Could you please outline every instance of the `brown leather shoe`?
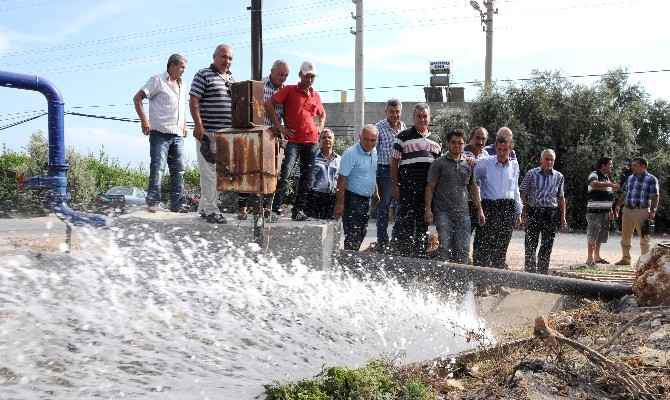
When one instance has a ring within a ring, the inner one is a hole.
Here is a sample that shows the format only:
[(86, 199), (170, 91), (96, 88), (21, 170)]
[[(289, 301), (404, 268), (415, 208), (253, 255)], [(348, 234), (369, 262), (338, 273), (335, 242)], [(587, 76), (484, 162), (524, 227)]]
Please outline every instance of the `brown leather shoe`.
[(631, 264), (630, 260), (624, 259), (622, 259), (618, 261), (613, 265), (622, 266), (626, 266), (631, 265)]

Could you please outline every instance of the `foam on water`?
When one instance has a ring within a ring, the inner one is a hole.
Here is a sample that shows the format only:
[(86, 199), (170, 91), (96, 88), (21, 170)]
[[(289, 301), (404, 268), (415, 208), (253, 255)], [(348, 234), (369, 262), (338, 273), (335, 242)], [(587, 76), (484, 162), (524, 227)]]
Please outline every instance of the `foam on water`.
[[(448, 355), (473, 345), (464, 339), (465, 331), (483, 329), (483, 322), (476, 317), (472, 300), (461, 302), (445, 302), (444, 297), (416, 289), (404, 288), (394, 281), (360, 280), (340, 272), (312, 270), (298, 260), (287, 266), (257, 254), (257, 245), (242, 249), (223, 242), (214, 247), (204, 240), (187, 240), (176, 243), (157, 236), (129, 237), (119, 230), (111, 237), (101, 238), (91, 233), (89, 243), (80, 256), (0, 256), (0, 397), (4, 399), (140, 398), (173, 399), (250, 399), (262, 392), (262, 384), (312, 376), (325, 365), (358, 366), (375, 357), (400, 357), (406, 362)], [(135, 245), (121, 247), (116, 244), (122, 239)]]

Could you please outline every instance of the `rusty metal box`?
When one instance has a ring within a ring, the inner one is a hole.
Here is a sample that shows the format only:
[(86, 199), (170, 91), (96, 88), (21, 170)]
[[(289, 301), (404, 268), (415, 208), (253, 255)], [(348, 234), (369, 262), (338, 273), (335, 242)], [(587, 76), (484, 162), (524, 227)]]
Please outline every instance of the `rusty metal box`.
[(239, 129), (233, 128), (216, 131), (216, 153), (217, 187), (218, 191), (230, 191), (244, 193), (270, 194), (275, 192), (280, 168), (278, 157), (279, 151), (279, 142), (272, 131), (266, 127), (246, 129)]
[(232, 124), (233, 128), (249, 128), (264, 125), (265, 121), (264, 98), (264, 85), (262, 81), (257, 81), (247, 80), (233, 83), (231, 87), (232, 107)]

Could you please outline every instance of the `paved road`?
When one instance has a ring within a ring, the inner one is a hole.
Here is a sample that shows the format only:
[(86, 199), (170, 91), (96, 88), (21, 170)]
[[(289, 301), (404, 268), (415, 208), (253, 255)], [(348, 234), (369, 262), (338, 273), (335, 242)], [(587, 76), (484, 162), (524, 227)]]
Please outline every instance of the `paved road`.
[[(13, 248), (26, 246), (42, 251), (50, 247), (58, 249), (65, 237), (65, 224), (52, 215), (46, 217), (22, 219), (0, 219), (0, 251), (9, 252)], [(583, 263), (586, 258), (586, 238), (584, 233), (559, 233), (556, 239), (552, 256), (552, 269), (572, 264)], [(519, 269), (523, 268), (524, 248), (524, 232), (515, 230), (508, 252), (508, 263), (512, 269)], [(620, 257), (620, 235), (612, 234), (609, 241), (602, 246), (601, 256), (614, 263)], [(361, 248), (366, 248), (372, 243), (376, 241), (376, 227), (373, 220), (369, 225), (367, 235)], [(634, 237), (632, 254), (634, 258), (639, 256), (639, 240)], [(236, 221), (235, 216), (230, 214), (230, 221)], [(657, 236), (656, 240), (662, 239)]]

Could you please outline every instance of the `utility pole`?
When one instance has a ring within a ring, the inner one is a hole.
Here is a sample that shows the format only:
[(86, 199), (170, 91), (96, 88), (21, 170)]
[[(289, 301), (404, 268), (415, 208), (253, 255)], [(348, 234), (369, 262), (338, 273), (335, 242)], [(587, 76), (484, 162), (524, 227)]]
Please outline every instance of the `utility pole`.
[(364, 124), (364, 62), (363, 49), (364, 45), (363, 24), (363, 0), (352, 0), (352, 2), (356, 4), (356, 14), (351, 16), (356, 22), (356, 29), (350, 32), (355, 35), (355, 86), (354, 127), (356, 135), (361, 130)]
[(262, 80), (263, 49), (262, 46), (262, 0), (251, 0), (251, 6), (246, 9), (251, 10), (251, 74), (252, 80)]
[(484, 0), (483, 3), (486, 10), (484, 13), (477, 1), (471, 0), (470, 3), (473, 8), (480, 13), (481, 22), (483, 30), (486, 34), (486, 48), (485, 71), (485, 79), (484, 90), (487, 95), (491, 93), (492, 85), (492, 57), (493, 35), (493, 15), (498, 13), (498, 10), (494, 6), (495, 0)]

